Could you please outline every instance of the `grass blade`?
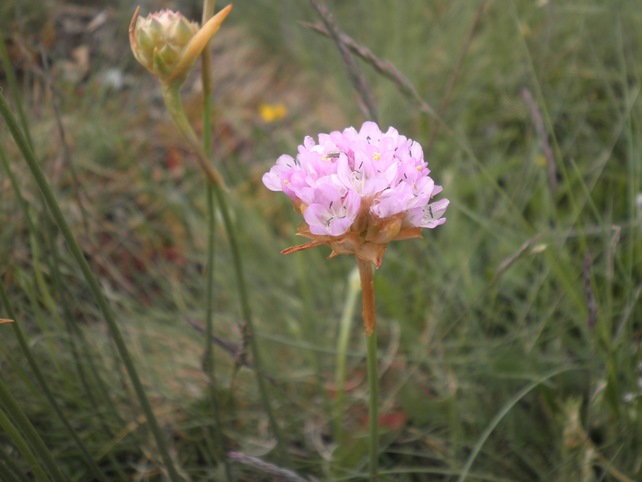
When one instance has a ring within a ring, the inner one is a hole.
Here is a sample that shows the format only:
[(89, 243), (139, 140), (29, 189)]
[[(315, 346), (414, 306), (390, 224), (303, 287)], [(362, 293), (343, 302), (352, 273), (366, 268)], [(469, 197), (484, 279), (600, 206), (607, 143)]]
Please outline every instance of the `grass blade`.
[(75, 260), (80, 268), (87, 283), (104, 317), (120, 356), (124, 364), (155, 440), (160, 454), (172, 480), (178, 481), (180, 479), (169, 454), (166, 443), (141, 382), (126, 344), (108, 302), (101, 289), (97, 279), (93, 273), (61, 210), (50, 186), (34, 154), (8, 106), (5, 96), (0, 91), (0, 111), (33, 176)]

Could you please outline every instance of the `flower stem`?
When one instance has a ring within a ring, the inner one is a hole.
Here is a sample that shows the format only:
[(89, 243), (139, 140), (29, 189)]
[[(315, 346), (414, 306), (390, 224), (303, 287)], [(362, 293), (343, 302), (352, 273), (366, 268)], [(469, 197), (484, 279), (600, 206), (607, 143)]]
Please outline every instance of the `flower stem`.
[(362, 309), (364, 325), (364, 330), (367, 335), (371, 335), (375, 332), (376, 322), (374, 295), (374, 282), (371, 262), (357, 257), (357, 261), (359, 270), (362, 292)]
[(367, 365), (369, 396), (370, 465), (370, 481), (376, 481), (378, 476), (379, 437), (378, 428), (378, 397), (379, 389), (378, 385), (377, 352), (376, 323), (374, 297), (374, 284), (372, 262), (357, 258), (361, 283), (362, 293), (362, 309), (367, 345)]
[[(209, 41), (204, 48), (201, 57), (202, 70), (201, 71), (201, 80), (203, 92), (203, 133), (202, 137), (204, 151), (207, 156), (211, 156), (212, 152), (212, 144), (210, 135), (212, 124), (212, 92), (211, 63)], [(211, 17), (214, 11), (216, 0), (204, 0), (203, 5), (203, 9), (202, 24), (205, 24)]]
[(194, 152), (198, 162), (205, 174), (210, 184), (217, 184), (224, 187), (224, 182), (219, 172), (213, 167), (209, 161), (209, 157), (206, 153), (198, 138), (193, 130), (185, 113), (179, 90), (180, 85), (167, 83), (162, 83), (162, 89), (164, 102), (174, 124), (188, 142), (190, 147)]
[(267, 414), (270, 426), (277, 441), (277, 446), (282, 452), (283, 460), (288, 461), (287, 452), (283, 444), (284, 440), (272, 408), (268, 394), (259, 351), (248, 294), (242, 263), (242, 259), (236, 235), (236, 231), (233, 225), (227, 200), (222, 188), (219, 184), (213, 184), (214, 193), (220, 209), (232, 253), (233, 262), (236, 273), (237, 283), (241, 305), (241, 312), (247, 328), (250, 347), (254, 363), (259, 391), (263, 407)]
[(284, 448), (282, 435), (271, 406), (267, 391), (254, 329), (246, 282), (244, 276), (241, 253), (238, 244), (235, 228), (233, 224), (222, 178), (217, 170), (211, 166), (209, 159), (202, 147), (186, 116), (180, 96), (178, 85), (164, 83), (163, 88), (163, 95), (166, 106), (175, 125), (181, 132), (192, 148), (213, 189), (215, 198), (222, 216), (225, 230), (228, 237), (235, 269), (243, 319), (246, 324), (250, 346), (256, 369), (257, 381), (263, 406), (266, 412), (278, 446), (282, 450), (283, 456), (287, 461), (287, 453)]
[[(208, 182), (206, 187), (207, 193), (207, 211), (208, 221), (206, 291), (206, 345), (203, 357), (203, 367), (207, 377), (214, 419), (215, 431), (215, 456), (218, 462), (224, 464), (225, 474), (228, 481), (233, 480), (229, 461), (225, 454), (225, 444), (220, 405), (216, 388), (217, 384), (212, 340), (214, 329), (214, 292), (216, 205), (215, 207), (213, 184)], [(208, 159), (212, 154), (212, 141), (211, 137), (212, 119), (212, 87), (210, 49), (208, 44), (204, 47), (201, 57), (202, 68), (201, 75), (203, 94), (203, 129), (202, 140), (203, 150)], [(213, 16), (216, 0), (204, 0), (202, 21), (203, 25)]]

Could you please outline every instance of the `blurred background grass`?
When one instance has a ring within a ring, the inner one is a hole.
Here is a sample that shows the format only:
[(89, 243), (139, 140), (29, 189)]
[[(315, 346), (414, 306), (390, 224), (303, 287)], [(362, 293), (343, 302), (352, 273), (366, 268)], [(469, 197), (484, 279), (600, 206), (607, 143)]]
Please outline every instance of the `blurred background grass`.
[[(581, 2), (356, 0), (327, 2), (342, 30), (410, 78), (423, 100), (439, 112), (440, 123), (402, 95), (395, 84), (360, 62), (378, 103), (382, 127), (392, 125), (424, 145), (433, 175), (451, 201), (447, 224), (420, 239), (391, 245), (376, 276), (382, 379), (382, 468), (390, 480), (477, 480), (556, 481), (639, 480), (642, 476), (642, 307), (642, 189), (640, 75), (642, 13), (635, 2), (586, 0)], [(206, 340), (189, 322), (203, 325), (206, 227), (204, 183), (193, 157), (183, 149), (164, 112), (158, 84), (130, 56), (126, 30), (134, 8), (127, 2), (6, 2), (0, 8), (0, 28), (19, 82), (35, 150), (72, 226), (116, 311), (182, 475), (193, 480), (224, 480), (209, 431), (214, 423), (200, 362)], [(270, 395), (287, 440), (290, 469), (323, 480), (359, 480), (365, 478), (367, 447), (365, 352), (357, 311), (349, 345), (345, 443), (335, 446), (331, 426), (338, 322), (343, 309), (353, 260), (347, 257), (326, 261), (324, 248), (283, 257), (279, 250), (300, 242), (293, 235), (298, 219), (286, 199), (264, 189), (259, 179), (281, 153), (294, 154), (303, 137), (362, 123), (355, 95), (333, 43), (300, 24), (318, 21), (307, 1), (240, 1), (213, 42), (215, 158), (229, 182)], [(0, 177), (0, 273), (17, 318), (63, 412), (110, 480), (162, 480), (156, 452), (99, 313), (5, 128), (0, 138), (9, 169), (28, 207), (29, 222), (6, 168)], [(226, 448), (280, 463), (259, 399), (252, 367), (235, 368), (235, 357), (217, 347), (216, 370)], [(71, 480), (91, 480), (90, 474), (34, 378), (8, 325), (0, 325), (0, 373)], [(235, 347), (242, 346), (241, 321), (228, 244), (219, 233), (216, 256), (216, 336)], [(27, 476), (28, 470), (8, 439), (0, 434), (0, 465), (5, 473)], [(195, 126), (200, 126), (199, 82), (196, 76), (182, 90)], [(239, 480), (273, 480), (255, 468), (234, 465)], [(194, 19), (200, 18), (200, 1), (182, 2), (178, 8)], [(286, 111), (283, 119), (262, 118), (261, 106)], [(151, 0), (143, 3), (143, 13), (176, 4)]]

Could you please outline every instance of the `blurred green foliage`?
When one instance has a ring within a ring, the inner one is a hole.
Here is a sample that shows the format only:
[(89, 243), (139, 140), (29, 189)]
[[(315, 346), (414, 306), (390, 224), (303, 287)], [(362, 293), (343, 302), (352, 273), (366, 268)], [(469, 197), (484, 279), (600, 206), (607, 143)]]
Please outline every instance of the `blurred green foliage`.
[[(403, 422), (383, 426), (381, 465), (392, 480), (624, 481), (642, 478), (641, 306), (642, 282), (642, 135), (641, 82), (642, 11), (635, 2), (586, 0), (579, 2), (485, 1), (447, 1), (339, 0), (327, 3), (342, 31), (408, 76), (424, 100), (439, 112), (439, 120), (424, 114), (366, 62), (359, 61), (378, 102), (382, 127), (392, 125), (423, 144), (433, 175), (451, 201), (447, 223), (419, 240), (391, 244), (375, 277), (380, 331), (382, 412)], [(351, 436), (342, 447), (333, 446), (331, 422), (337, 329), (353, 259), (324, 260), (324, 248), (283, 257), (279, 250), (300, 242), (293, 236), (298, 220), (286, 198), (266, 191), (259, 179), (281, 153), (294, 154), (303, 137), (363, 122), (341, 59), (332, 42), (300, 24), (318, 20), (306, 1), (239, 1), (214, 42), (216, 79), (215, 158), (227, 176), (258, 328), (258, 336), (275, 406), (290, 445), (291, 469), (327, 480), (361, 480), (366, 472), (365, 345), (357, 322), (351, 338), (345, 423)], [(206, 341), (186, 322), (203, 320), (205, 244), (205, 195), (200, 172), (164, 119), (155, 84), (133, 63), (121, 58), (125, 74), (134, 78), (123, 90), (110, 90), (93, 70), (80, 85), (52, 77), (68, 150), (67, 155), (39, 74), (27, 71), (21, 79), (35, 148), (86, 253), (114, 305), (183, 472), (194, 480), (223, 480), (206, 431), (213, 423), (199, 361)], [(34, 221), (29, 225), (4, 170), (0, 176), (0, 273), (20, 323), (61, 407), (111, 481), (133, 476), (158, 480), (157, 458), (99, 316), (5, 129), (0, 141)], [(235, 369), (234, 358), (219, 348), (215, 352), (227, 447), (277, 463), (251, 368)], [(0, 325), (0, 372), (70, 478), (87, 481), (87, 471), (33, 378), (8, 325)], [(241, 346), (241, 323), (228, 244), (222, 234), (216, 244), (216, 336)], [(19, 475), (28, 473), (12, 445), (0, 434), (0, 468)], [(265, 124), (253, 104), (284, 101), (289, 112), (284, 120)], [(239, 480), (259, 480), (256, 469), (236, 465)], [(4, 22), (17, 15), (17, 2), (0, 6)], [(198, 120), (198, 92), (188, 87), (185, 94)], [(112, 42), (127, 56), (126, 37)]]

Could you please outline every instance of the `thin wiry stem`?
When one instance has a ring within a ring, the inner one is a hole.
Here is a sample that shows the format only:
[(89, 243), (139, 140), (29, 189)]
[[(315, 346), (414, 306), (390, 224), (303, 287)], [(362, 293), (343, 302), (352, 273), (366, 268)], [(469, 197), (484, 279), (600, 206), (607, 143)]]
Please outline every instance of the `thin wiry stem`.
[(251, 467), (265, 474), (269, 474), (278, 478), (274, 480), (279, 480), (295, 482), (307, 482), (318, 481), (314, 478), (305, 478), (290, 470), (282, 468), (270, 463), (266, 462), (260, 458), (237, 452), (229, 452), (228, 457), (233, 460), (244, 465)]
[(363, 101), (361, 107), (365, 116), (374, 122), (378, 122), (378, 117), (376, 105), (372, 92), (346, 44), (342, 40), (341, 33), (330, 11), (322, 4), (315, 0), (310, 0), (311, 5), (315, 8), (331, 37), (335, 43), (340, 53), (351, 81), (355, 90)]
[[(205, 350), (203, 357), (203, 367), (207, 376), (215, 424), (216, 452), (216, 457), (223, 462), (227, 480), (233, 480), (229, 460), (224, 456), (225, 446), (221, 416), (220, 405), (216, 389), (215, 361), (213, 349), (215, 345), (211, 342), (214, 331), (214, 287), (216, 207), (214, 201), (213, 186), (209, 182), (206, 187), (207, 191), (207, 205), (208, 227), (206, 285), (206, 310), (205, 321), (206, 325)], [(202, 140), (204, 153), (209, 158), (212, 154), (211, 130), (212, 126), (212, 87), (210, 49), (208, 41), (201, 55), (201, 77), (203, 92), (203, 129)], [(206, 23), (213, 14), (215, 7), (216, 0), (204, 0), (202, 24)]]
[[(433, 108), (420, 96), (412, 82), (393, 65), (390, 61), (379, 58), (367, 47), (355, 41), (353, 38), (342, 32), (339, 32), (341, 42), (353, 53), (369, 64), (380, 74), (394, 82), (397, 86), (400, 92), (411, 101), (416, 104), (421, 112), (429, 115), (438, 122), (443, 123)], [(327, 37), (331, 37), (331, 33), (322, 25), (303, 22), (304, 26), (318, 33)]]
[(273, 412), (270, 400), (268, 396), (263, 370), (255, 334), (255, 330), (242, 263), (242, 259), (236, 235), (236, 230), (234, 229), (230, 213), (225, 194), (220, 185), (214, 184), (214, 193), (220, 208), (224, 224), (229, 240), (234, 265), (237, 276), (237, 286), (241, 300), (241, 311), (247, 327), (247, 334), (256, 370), (257, 380), (262, 401), (263, 406), (269, 419), (270, 425), (279, 446), (283, 451), (285, 458), (288, 459), (283, 444), (283, 438), (280, 429)]
[(557, 189), (557, 170), (553, 153), (540, 111), (539, 107), (535, 101), (531, 92), (528, 88), (523, 88), (521, 92), (522, 97), (530, 109), (535, 129), (541, 149), (544, 154), (546, 161), (549, 188), (553, 197)]
[[(181, 132), (195, 153), (211, 185), (223, 219), (224, 226), (230, 245), (236, 277), (241, 306), (241, 312), (245, 323), (244, 332), (245, 339), (249, 339), (252, 354), (254, 361), (262, 404), (268, 417), (271, 427), (280, 449), (283, 449), (283, 439), (269, 400), (256, 339), (252, 313), (243, 269), (242, 258), (224, 188), (223, 180), (217, 170), (211, 165), (186, 116), (177, 85), (163, 84), (163, 93), (166, 106), (174, 123)], [(285, 449), (282, 454), (287, 458)]]

